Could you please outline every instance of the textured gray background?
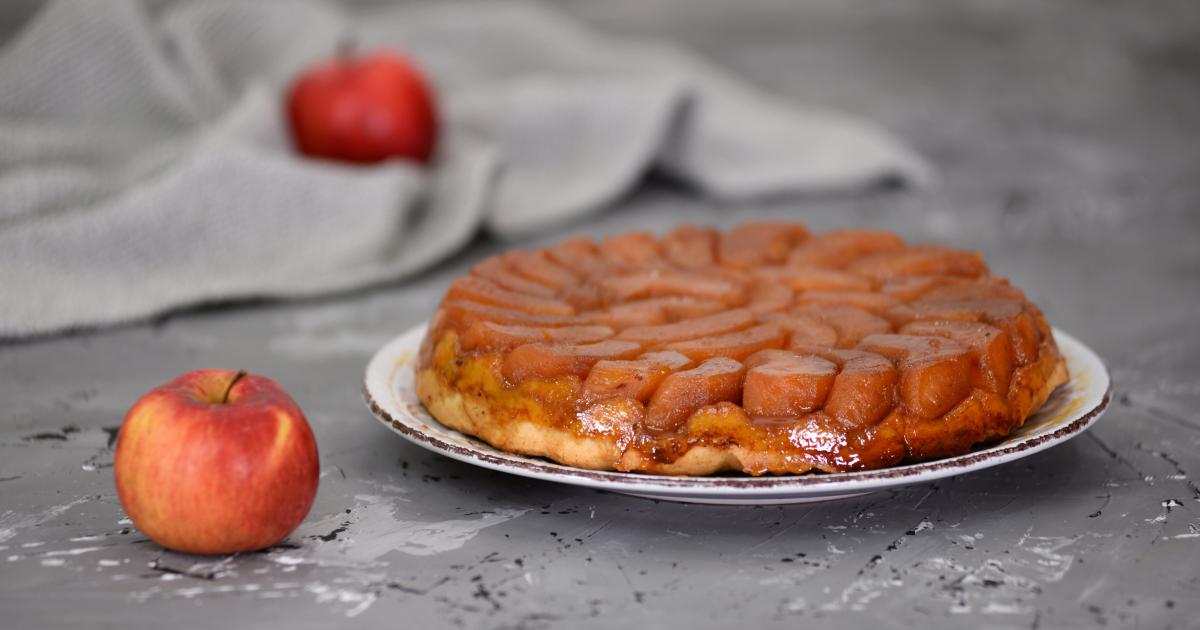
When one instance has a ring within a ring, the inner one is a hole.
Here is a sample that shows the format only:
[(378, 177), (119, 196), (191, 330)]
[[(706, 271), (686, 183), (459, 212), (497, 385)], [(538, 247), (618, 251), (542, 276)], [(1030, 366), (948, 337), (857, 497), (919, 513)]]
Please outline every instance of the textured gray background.
[[(871, 116), (910, 141), (944, 169), (942, 187), (928, 192), (781, 200), (745, 207), (716, 207), (657, 182), (604, 216), (545, 235), (540, 241), (697, 221), (728, 225), (754, 217), (793, 218), (820, 228), (867, 224), (983, 250), (995, 270), (1023, 286), (1057, 324), (1100, 352), (1117, 382), (1114, 406), (1091, 432), (1062, 446), (980, 474), (839, 502), (771, 508), (707, 507), (659, 503), (521, 479), (461, 465), (410, 446), (375, 422), (360, 402), (359, 381), (367, 357), (388, 338), (425, 318), (451, 278), (503, 245), (482, 239), (466, 253), (409, 283), (309, 302), (212, 308), (141, 325), (0, 347), (0, 627), (321, 626), (345, 622), (394, 627), (729, 627), (1196, 627), (1200, 607), (1200, 333), (1200, 214), (1200, 5), (1194, 2), (971, 2), (839, 0), (799, 3), (776, 1), (621, 0), (565, 4), (570, 13), (613, 32), (675, 40), (787, 97)], [(282, 548), (212, 560), (166, 552), (129, 529), (113, 491), (109, 438), (137, 395), (180, 372), (206, 366), (243, 367), (281, 380), (305, 409), (321, 444), (323, 483), (309, 520)], [(6, 4), (11, 26), (22, 12)]]

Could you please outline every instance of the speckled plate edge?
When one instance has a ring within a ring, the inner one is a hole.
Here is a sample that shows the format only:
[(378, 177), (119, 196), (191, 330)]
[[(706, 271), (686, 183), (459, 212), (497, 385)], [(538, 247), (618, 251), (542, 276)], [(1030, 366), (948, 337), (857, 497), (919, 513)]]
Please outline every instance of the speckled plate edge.
[(1090, 348), (1058, 329), (1053, 332), (1072, 376), (1069, 382), (1056, 390), (1040, 411), (1008, 439), (960, 456), (879, 470), (846, 473), (756, 477), (725, 476), (707, 477), (660, 476), (580, 469), (537, 458), (502, 452), (476, 439), (443, 426), (427, 412), (413, 391), (413, 364), (427, 325), (421, 323), (385, 344), (367, 364), (363, 390), (367, 406), (384, 425), (419, 446), (469, 464), (526, 477), (665, 500), (723, 504), (770, 504), (828, 500), (859, 495), (894, 487), (931, 481), (979, 470), (1020, 459), (1070, 439), (1090, 427), (1108, 406), (1112, 383), (1103, 362)]

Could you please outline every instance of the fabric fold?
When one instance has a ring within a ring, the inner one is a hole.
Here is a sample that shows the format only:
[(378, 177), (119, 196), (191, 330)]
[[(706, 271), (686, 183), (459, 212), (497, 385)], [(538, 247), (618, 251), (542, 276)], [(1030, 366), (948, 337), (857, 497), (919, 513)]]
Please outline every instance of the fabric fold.
[[(651, 170), (668, 173), (706, 195), (731, 200), (817, 191), (852, 191), (890, 179), (919, 185), (932, 180), (932, 168), (880, 128), (851, 116), (782, 102), (671, 46), (606, 37), (534, 2), (462, 0), (358, 12), (316, 2), (177, 1), (152, 9), (135, 0), (57, 0), (0, 51), (0, 301), (0, 337), (17, 337), (134, 320), (213, 300), (316, 295), (404, 277), (429, 267), (463, 247), (480, 229), (511, 239), (598, 211), (630, 193)], [(283, 114), (287, 83), (305, 66), (328, 57), (347, 42), (361, 50), (396, 48), (425, 67), (437, 89), (444, 125), (438, 154), (429, 166), (396, 160), (366, 167), (305, 158), (294, 151)]]

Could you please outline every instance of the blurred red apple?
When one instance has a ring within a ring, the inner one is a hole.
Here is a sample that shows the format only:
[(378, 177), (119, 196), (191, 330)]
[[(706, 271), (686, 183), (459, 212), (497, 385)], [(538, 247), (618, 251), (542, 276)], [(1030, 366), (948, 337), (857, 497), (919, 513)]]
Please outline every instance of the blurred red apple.
[(428, 82), (414, 63), (393, 52), (381, 51), (359, 58), (345, 54), (306, 70), (292, 84), (288, 100), (288, 112), (295, 139), (300, 150), (307, 155), (361, 163), (371, 163), (398, 156), (427, 163), (434, 151), (438, 128), (434, 97)]
[(211, 369), (192, 371), (146, 393), (129, 411), (121, 427), (115, 453), (115, 478), (119, 499), (136, 528), (163, 547), (197, 554), (222, 554), (261, 549), (279, 542), (301, 523), (311, 507), (319, 483), (318, 452), (313, 434), (299, 407), (277, 382), (262, 376), (227, 370)]

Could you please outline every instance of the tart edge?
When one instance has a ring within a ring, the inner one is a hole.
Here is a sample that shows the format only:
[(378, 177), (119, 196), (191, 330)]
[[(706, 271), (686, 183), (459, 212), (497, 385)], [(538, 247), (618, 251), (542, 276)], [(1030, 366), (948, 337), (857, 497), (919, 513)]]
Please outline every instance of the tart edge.
[[(598, 437), (580, 436), (570, 431), (525, 419), (507, 418), (502, 422), (493, 415), (493, 407), (485, 396), (466, 396), (458, 388), (442, 379), (435, 358), (431, 365), (418, 365), (415, 369), (415, 389), (418, 397), (433, 417), (447, 427), (478, 438), (500, 450), (524, 455), (544, 457), (564, 465), (593, 470), (611, 470), (666, 475), (705, 476), (725, 471), (735, 471), (753, 474), (798, 474), (814, 469), (813, 465), (797, 467), (795, 462), (788, 462), (785, 469), (768, 453), (759, 453), (737, 446), (718, 448), (702, 445), (694, 446), (672, 462), (656, 461), (622, 446), (623, 440), (610, 434)], [(997, 437), (1005, 437), (1018, 429), (1043, 405), (1056, 388), (1070, 381), (1066, 363), (1051, 338), (1040, 345), (1037, 362), (1024, 367), (1032, 380), (1043, 374), (1042, 382), (1026, 392), (1028, 409), (1008, 431)], [(964, 446), (960, 451), (931, 459), (938, 459), (969, 453), (979, 442)]]

